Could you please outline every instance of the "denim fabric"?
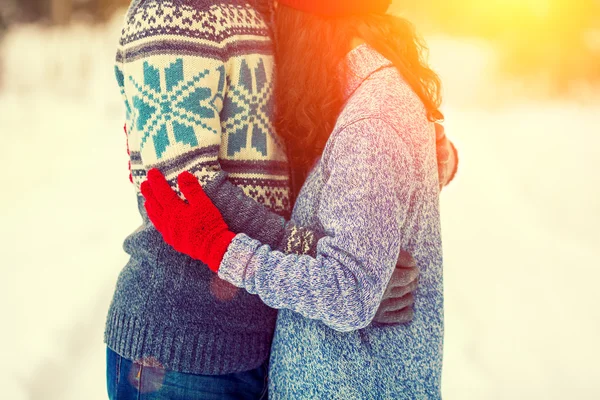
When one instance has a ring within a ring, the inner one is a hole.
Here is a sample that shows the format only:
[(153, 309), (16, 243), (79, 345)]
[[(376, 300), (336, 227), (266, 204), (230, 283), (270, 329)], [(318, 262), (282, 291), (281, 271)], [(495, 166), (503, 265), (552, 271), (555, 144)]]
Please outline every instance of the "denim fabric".
[(268, 367), (266, 363), (258, 368), (250, 371), (223, 375), (197, 375), (168, 371), (158, 366), (145, 366), (124, 358), (107, 347), (107, 382), (108, 396), (110, 400), (266, 400), (268, 396), (267, 391), (267, 373)]

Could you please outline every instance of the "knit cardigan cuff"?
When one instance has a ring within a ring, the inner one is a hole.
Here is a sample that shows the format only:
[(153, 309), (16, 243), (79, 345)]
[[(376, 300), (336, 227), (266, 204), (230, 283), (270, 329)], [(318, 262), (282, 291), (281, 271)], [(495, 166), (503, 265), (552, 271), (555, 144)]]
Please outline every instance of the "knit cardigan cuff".
[(248, 268), (255, 252), (258, 247), (256, 241), (244, 234), (238, 234), (231, 243), (221, 263), (218, 273), (220, 278), (229, 282), (238, 287), (243, 288), (246, 276), (250, 272)]

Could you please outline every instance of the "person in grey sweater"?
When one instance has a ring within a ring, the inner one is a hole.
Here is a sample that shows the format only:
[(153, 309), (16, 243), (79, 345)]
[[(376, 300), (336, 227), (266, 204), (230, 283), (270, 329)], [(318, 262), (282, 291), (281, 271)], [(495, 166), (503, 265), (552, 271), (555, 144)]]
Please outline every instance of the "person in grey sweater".
[[(439, 209), (440, 185), (436, 160), (436, 131), (433, 121), (440, 118), (439, 79), (421, 58), (421, 46), (408, 21), (384, 15), (389, 1), (358, 2), (280, 0), (276, 18), (278, 69), (278, 85), (283, 93), (279, 98), (281, 119), (292, 128), (281, 133), (295, 149), (296, 165), (309, 165), (307, 178), (298, 196), (292, 215), (293, 222), (322, 232), (315, 255), (285, 254), (243, 233), (233, 233), (191, 173), (179, 176), (179, 187), (187, 202), (174, 195), (158, 171), (150, 171), (149, 180), (141, 185), (148, 214), (166, 241), (177, 250), (203, 261), (222, 278), (258, 296), (270, 307), (280, 309), (271, 355), (270, 376), (270, 396), (275, 399), (440, 399), (443, 334), (442, 248)], [(415, 297), (415, 318), (410, 324), (391, 326), (371, 324), (403, 248), (414, 256), (422, 275)], [(304, 71), (290, 67), (310, 58), (312, 65)], [(298, 134), (297, 126), (311, 123), (314, 130)], [(328, 131), (329, 117), (334, 123)]]

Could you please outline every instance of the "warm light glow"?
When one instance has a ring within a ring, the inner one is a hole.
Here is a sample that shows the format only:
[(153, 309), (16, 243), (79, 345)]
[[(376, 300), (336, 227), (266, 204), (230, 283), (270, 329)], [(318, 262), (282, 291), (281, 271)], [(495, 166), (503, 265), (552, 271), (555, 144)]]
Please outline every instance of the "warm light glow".
[(549, 79), (550, 84), (561, 91), (568, 89), (573, 80), (600, 80), (600, 41), (593, 39), (600, 36), (600, 2), (593, 0), (486, 0), (460, 0), (449, 2), (444, 2), (437, 0), (424, 0), (418, 5), (408, 5), (400, 1), (395, 2), (394, 8), (416, 20), (418, 29), (427, 31), (428, 26), (436, 34), (440, 32), (490, 39), (499, 52), (500, 68), (511, 75), (523, 75), (530, 77)]

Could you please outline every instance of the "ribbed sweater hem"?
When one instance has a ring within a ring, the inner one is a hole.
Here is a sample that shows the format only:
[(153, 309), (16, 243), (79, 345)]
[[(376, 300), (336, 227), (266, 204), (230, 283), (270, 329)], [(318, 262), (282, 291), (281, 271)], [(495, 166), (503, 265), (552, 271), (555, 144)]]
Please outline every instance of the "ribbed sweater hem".
[(169, 371), (203, 375), (219, 375), (247, 371), (257, 368), (267, 360), (269, 355), (272, 333), (232, 333), (201, 325), (174, 326), (153, 321), (145, 321), (135, 316), (131, 316), (117, 310), (110, 310), (105, 331), (105, 342), (110, 349), (125, 358), (144, 365), (159, 366)]

